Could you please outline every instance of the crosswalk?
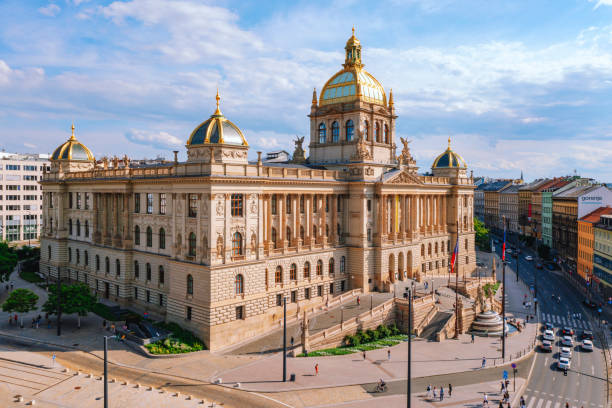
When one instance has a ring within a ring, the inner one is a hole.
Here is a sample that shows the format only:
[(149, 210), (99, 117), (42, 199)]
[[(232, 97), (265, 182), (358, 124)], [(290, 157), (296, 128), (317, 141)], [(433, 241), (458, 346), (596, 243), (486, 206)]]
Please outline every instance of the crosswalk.
[(592, 328), (591, 324), (587, 320), (576, 319), (558, 315), (545, 313), (541, 313), (541, 321), (546, 323), (547, 322), (551, 323), (558, 327), (563, 327), (567, 326), (571, 327), (575, 329), (580, 329), (591, 330)]
[(540, 395), (527, 395), (525, 399), (526, 405), (527, 408), (565, 408), (565, 403), (567, 402), (571, 408), (579, 407), (588, 408), (603, 408), (603, 404), (598, 404), (591, 402), (572, 399), (567, 400), (552, 394), (540, 393)]

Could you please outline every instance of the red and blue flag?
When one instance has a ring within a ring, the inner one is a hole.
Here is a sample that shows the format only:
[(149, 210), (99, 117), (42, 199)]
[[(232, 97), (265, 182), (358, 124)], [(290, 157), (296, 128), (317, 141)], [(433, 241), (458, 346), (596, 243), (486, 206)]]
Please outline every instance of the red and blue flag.
[(504, 224), (504, 236), (503, 240), (502, 255), (502, 261), (505, 261), (506, 245), (506, 227)]
[(452, 255), (451, 262), (451, 274), (454, 273), (455, 265), (458, 255), (459, 237), (457, 237), (457, 239), (455, 247)]

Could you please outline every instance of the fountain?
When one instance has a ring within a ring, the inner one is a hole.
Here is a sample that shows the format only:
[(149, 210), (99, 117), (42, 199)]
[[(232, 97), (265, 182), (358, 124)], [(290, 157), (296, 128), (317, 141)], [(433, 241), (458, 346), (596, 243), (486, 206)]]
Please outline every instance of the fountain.
[[(488, 310), (478, 314), (472, 324), (470, 333), (480, 336), (502, 336), (502, 319), (498, 313), (492, 310)], [(506, 333), (517, 330), (506, 324)]]

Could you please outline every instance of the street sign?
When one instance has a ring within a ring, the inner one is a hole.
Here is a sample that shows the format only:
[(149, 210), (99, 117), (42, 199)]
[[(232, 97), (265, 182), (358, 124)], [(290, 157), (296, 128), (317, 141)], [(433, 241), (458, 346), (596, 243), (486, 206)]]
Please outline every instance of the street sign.
[(508, 378), (508, 373), (505, 369), (503, 372), (503, 376), (504, 380), (507, 380)]
[(513, 364), (511, 365), (514, 370), (516, 368), (516, 364), (515, 363), (511, 363)]

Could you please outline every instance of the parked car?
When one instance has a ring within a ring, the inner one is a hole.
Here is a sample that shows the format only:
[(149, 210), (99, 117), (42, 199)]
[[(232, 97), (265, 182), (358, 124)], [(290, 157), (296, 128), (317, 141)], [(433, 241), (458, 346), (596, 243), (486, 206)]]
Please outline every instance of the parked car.
[(515, 250), (512, 254), (513, 259), (514, 258), (518, 258), (518, 254)]
[(584, 351), (593, 351), (593, 344), (591, 340), (586, 339), (582, 341), (581, 348)]
[(554, 328), (554, 325), (552, 323), (548, 322), (546, 322), (545, 325), (545, 330), (551, 330), (551, 332)]
[(564, 346), (572, 347), (573, 345), (573, 341), (572, 337), (568, 336), (564, 336), (562, 339), (561, 344)]
[(589, 340), (593, 340), (593, 332), (588, 330), (585, 330), (581, 332), (580, 337), (581, 340), (587, 339)]
[(541, 263), (537, 263), (536, 265), (536, 269), (543, 269), (543, 265)]
[(561, 357), (558, 362), (557, 365), (560, 371), (561, 370), (569, 370), (570, 368), (570, 361), (568, 358), (562, 357)]
[(543, 340), (547, 340), (552, 342), (553, 341), (555, 340), (555, 336), (553, 331), (551, 330), (545, 330), (544, 334), (543, 335)]
[(595, 302), (589, 301), (585, 299), (583, 302), (585, 305), (586, 306), (592, 309), (598, 308), (596, 307), (598, 306), (594, 303)]
[(565, 326), (567, 327), (563, 327), (562, 332), (562, 333), (565, 337), (567, 335), (572, 336), (574, 335), (574, 331), (571, 327)]
[(526, 261), (533, 261), (533, 257), (529, 255), (528, 254), (525, 258)]
[(545, 340), (541, 342), (540, 349), (544, 352), (552, 352), (553, 349), (552, 342), (547, 340)]
[(567, 347), (561, 347), (560, 350), (560, 357), (564, 357), (570, 359), (571, 359), (571, 348)]
[(507, 248), (506, 251), (507, 254), (512, 254), (513, 252), (511, 248)]

